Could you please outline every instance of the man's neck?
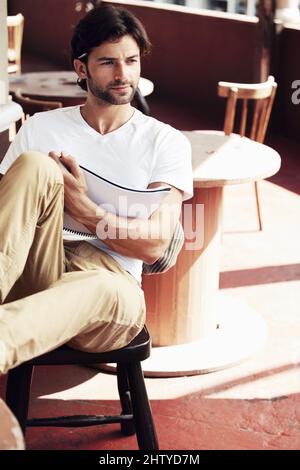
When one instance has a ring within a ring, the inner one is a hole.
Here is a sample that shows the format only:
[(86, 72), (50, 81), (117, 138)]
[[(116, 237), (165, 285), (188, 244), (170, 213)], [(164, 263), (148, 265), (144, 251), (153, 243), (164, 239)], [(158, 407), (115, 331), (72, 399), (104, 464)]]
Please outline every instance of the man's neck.
[(86, 104), (79, 109), (83, 118), (91, 127), (101, 134), (106, 134), (111, 132), (117, 129), (127, 122), (131, 118), (133, 114), (134, 110), (130, 103), (123, 105), (117, 105), (101, 104), (93, 102), (87, 98)]

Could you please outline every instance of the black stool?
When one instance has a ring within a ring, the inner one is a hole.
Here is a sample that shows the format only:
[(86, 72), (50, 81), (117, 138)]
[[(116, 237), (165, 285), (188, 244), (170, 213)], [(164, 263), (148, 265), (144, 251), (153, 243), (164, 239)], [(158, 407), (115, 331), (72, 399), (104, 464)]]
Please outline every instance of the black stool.
[[(155, 429), (140, 362), (146, 359), (150, 356), (151, 341), (147, 329), (144, 327), (140, 334), (126, 347), (114, 351), (98, 353), (91, 353), (79, 351), (66, 346), (60, 347), (52, 351), (28, 361), (9, 371), (7, 380), (6, 401), (8, 405), (17, 418), (25, 435), (26, 426), (41, 426), (76, 427), (115, 423), (121, 423), (121, 432), (125, 435), (132, 435), (136, 433), (139, 449), (144, 450), (158, 450), (158, 443)], [(122, 410), (119, 416), (103, 416), (81, 415), (34, 419), (27, 420), (30, 396), (30, 391), (33, 369), (37, 365), (100, 364), (103, 363), (117, 363), (117, 374), (118, 388)]]

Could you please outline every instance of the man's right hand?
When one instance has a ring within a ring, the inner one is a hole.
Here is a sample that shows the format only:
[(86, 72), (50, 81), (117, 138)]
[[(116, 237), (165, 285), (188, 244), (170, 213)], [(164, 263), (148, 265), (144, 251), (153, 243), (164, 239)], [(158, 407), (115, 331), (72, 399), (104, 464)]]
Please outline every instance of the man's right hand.
[[(74, 157), (63, 152), (59, 153), (53, 151), (48, 154), (59, 166), (62, 172), (64, 181), (64, 207), (66, 212), (74, 219), (82, 223), (86, 220), (94, 219), (99, 211), (99, 207), (87, 196), (87, 187), (83, 171), (81, 170)], [(105, 211), (103, 210), (99, 215), (104, 215)]]
[(68, 155), (64, 152), (59, 153), (54, 151), (50, 151), (48, 155), (58, 164), (62, 172), (65, 186), (65, 190), (69, 190), (66, 188), (75, 189), (80, 192), (85, 194), (87, 190), (87, 186), (83, 172), (77, 163), (74, 157)]

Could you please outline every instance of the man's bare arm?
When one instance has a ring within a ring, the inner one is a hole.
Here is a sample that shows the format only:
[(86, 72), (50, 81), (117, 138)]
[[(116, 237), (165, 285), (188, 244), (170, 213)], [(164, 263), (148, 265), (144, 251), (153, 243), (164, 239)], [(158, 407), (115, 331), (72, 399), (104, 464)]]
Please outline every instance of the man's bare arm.
[[(176, 188), (172, 188), (163, 200), (159, 208), (153, 213), (149, 219), (140, 219), (120, 217), (106, 211), (89, 199), (86, 193), (86, 188), (83, 173), (72, 156), (61, 154), (60, 158), (56, 152), (50, 152), (49, 156), (59, 164), (64, 178), (64, 197), (65, 209), (71, 217), (85, 225), (91, 232), (96, 234), (106, 244), (115, 251), (123, 255), (140, 259), (148, 264), (154, 263), (164, 252), (169, 244), (181, 211), (182, 199), (182, 192)], [(159, 186), (164, 183), (158, 183), (149, 184), (149, 188)], [(68, 171), (61, 163), (67, 166)]]
[[(115, 251), (123, 255), (140, 259), (149, 264), (153, 263), (162, 256), (169, 244), (177, 222), (180, 216), (182, 201), (182, 192), (175, 188), (171, 188), (170, 192), (166, 195), (160, 207), (152, 214), (150, 218), (145, 220), (139, 219), (133, 219), (117, 216), (111, 213), (105, 213), (97, 216), (97, 205), (90, 201), (85, 201), (81, 197), (81, 213), (77, 220), (84, 224), (92, 233), (96, 233), (102, 241)], [(102, 239), (101, 232), (105, 234), (113, 234), (113, 238), (108, 238)]]

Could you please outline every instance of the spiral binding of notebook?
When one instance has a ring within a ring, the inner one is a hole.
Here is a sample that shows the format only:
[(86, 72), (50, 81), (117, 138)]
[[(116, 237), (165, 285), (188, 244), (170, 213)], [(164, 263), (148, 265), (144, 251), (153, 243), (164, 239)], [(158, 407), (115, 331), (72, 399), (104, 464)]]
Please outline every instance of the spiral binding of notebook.
[(63, 230), (63, 239), (66, 240), (86, 240), (84, 239), (90, 240), (94, 240), (98, 238), (97, 236), (91, 233), (82, 232), (75, 230), (68, 229), (64, 227)]

